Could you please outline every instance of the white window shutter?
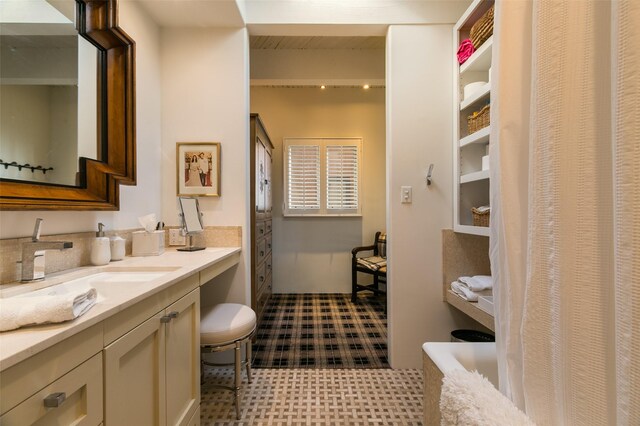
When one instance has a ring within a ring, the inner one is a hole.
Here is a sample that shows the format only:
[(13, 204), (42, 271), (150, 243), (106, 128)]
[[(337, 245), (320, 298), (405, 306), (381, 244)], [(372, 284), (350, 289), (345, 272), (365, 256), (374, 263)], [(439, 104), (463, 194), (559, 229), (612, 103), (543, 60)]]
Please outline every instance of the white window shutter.
[(359, 190), (358, 186), (359, 178), (359, 147), (354, 145), (326, 145), (326, 206), (327, 210), (350, 210), (357, 211), (359, 207), (359, 201), (358, 196)]
[(292, 210), (300, 211), (307, 210), (316, 210), (320, 209), (320, 147), (316, 145), (289, 145), (287, 150), (288, 160), (288, 202), (287, 209)]

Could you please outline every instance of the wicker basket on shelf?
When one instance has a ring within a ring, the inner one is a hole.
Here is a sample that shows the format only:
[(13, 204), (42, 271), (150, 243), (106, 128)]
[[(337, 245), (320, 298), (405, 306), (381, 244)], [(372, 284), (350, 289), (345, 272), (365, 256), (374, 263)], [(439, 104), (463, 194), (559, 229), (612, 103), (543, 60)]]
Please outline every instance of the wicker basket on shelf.
[(481, 227), (489, 227), (490, 221), (490, 209), (482, 211), (475, 208), (475, 207), (471, 209), (473, 217), (473, 225)]
[(471, 134), (486, 127), (490, 125), (490, 104), (486, 104), (480, 111), (475, 112), (467, 118), (468, 130), (468, 134)]
[(477, 21), (475, 22), (470, 31), (470, 38), (475, 49), (477, 50), (493, 33), (494, 10), (494, 6), (490, 6), (492, 7)]

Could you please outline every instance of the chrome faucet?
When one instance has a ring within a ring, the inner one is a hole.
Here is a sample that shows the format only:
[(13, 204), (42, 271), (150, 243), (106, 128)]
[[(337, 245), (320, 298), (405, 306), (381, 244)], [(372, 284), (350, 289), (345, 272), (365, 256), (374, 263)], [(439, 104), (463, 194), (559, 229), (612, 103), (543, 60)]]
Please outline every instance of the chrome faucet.
[(45, 275), (44, 270), (44, 250), (61, 250), (74, 247), (72, 242), (58, 241), (40, 241), (40, 232), (43, 219), (37, 218), (31, 242), (26, 242), (22, 244), (22, 262), (21, 282), (29, 282), (44, 279)]

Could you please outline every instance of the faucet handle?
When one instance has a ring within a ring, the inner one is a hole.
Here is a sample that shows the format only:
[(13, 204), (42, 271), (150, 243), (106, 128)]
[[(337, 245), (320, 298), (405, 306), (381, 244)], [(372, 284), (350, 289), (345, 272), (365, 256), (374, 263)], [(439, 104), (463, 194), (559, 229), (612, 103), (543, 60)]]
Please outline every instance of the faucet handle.
[(32, 237), (32, 241), (34, 242), (38, 242), (40, 237), (41, 227), (43, 220), (42, 218), (37, 218), (36, 221), (33, 234)]

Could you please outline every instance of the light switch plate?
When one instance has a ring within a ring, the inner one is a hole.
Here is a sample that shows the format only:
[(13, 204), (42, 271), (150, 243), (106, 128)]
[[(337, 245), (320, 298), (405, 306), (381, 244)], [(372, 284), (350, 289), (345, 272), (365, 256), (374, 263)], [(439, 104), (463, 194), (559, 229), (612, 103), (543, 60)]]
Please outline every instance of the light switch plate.
[(181, 234), (181, 229), (170, 229), (169, 232), (169, 245), (172, 246), (182, 246), (186, 245), (186, 237)]
[(401, 189), (401, 203), (405, 204), (406, 203), (412, 203), (412, 187), (410, 186), (402, 186)]

